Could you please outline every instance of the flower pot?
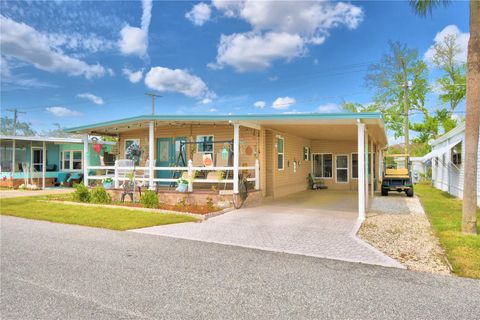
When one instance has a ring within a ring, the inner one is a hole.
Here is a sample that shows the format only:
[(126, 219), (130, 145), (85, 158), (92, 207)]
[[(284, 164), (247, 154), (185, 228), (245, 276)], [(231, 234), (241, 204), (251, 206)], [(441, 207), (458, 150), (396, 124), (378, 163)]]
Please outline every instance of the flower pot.
[(188, 188), (188, 184), (178, 184), (177, 189), (180, 192), (186, 192)]
[(106, 189), (110, 189), (112, 185), (112, 182), (103, 182), (103, 187)]

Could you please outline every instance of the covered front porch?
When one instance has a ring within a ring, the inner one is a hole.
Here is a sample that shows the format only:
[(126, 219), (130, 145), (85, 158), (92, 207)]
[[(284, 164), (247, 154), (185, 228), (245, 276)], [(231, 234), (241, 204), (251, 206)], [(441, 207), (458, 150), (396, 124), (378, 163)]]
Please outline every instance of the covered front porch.
[[(381, 114), (376, 113), (334, 114), (262, 115), (227, 116), (142, 116), (69, 129), (69, 131), (86, 135), (97, 135), (112, 136), (118, 138), (119, 156), (114, 166), (97, 166), (86, 163), (84, 170), (86, 185), (92, 185), (110, 177), (116, 190), (127, 181), (134, 180), (136, 184), (148, 189), (173, 191), (181, 178), (186, 181), (186, 193), (211, 191), (216, 194), (239, 194), (244, 177), (251, 190), (256, 190), (265, 199), (274, 200), (311, 188), (310, 179), (320, 180), (327, 189), (356, 191), (358, 195), (358, 218), (364, 219), (367, 206), (382, 175), (382, 150), (387, 142)], [(138, 159), (127, 159), (132, 145), (137, 145), (142, 151)]]

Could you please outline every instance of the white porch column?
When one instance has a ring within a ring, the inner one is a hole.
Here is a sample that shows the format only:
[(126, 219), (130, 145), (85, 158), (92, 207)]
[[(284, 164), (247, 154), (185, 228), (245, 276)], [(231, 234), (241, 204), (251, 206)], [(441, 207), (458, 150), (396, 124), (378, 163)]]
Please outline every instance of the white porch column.
[(239, 176), (238, 178), (239, 172), (239, 126), (241, 126), (237, 123), (234, 123), (234, 143), (233, 148), (234, 156), (233, 167), (234, 165), (233, 174), (233, 193), (238, 195), (239, 191)]
[(46, 165), (46, 143), (47, 142), (43, 141), (42, 152), (42, 189), (45, 189), (45, 185)]
[(358, 123), (357, 126), (358, 135), (357, 139), (358, 165), (358, 212), (359, 210), (358, 219), (361, 220), (365, 220), (365, 210), (366, 206), (365, 199), (365, 124), (361, 123)]
[(366, 129), (365, 138), (365, 151), (364, 149), (365, 155), (365, 169), (364, 167), (365, 175), (365, 205), (367, 209), (369, 205), (369, 186), (368, 188), (369, 180), (369, 173), (368, 169), (369, 163), (369, 156), (368, 158), (369, 152), (369, 139), (368, 132)]
[(148, 171), (149, 169), (149, 187), (150, 191), (155, 189), (154, 182), (154, 169), (155, 165), (154, 156), (154, 121), (150, 121), (149, 124), (149, 160), (148, 162), (149, 166)]
[(370, 167), (370, 177), (371, 185), (370, 189), (371, 193), (370, 195), (373, 199), (374, 195), (374, 169), (375, 171), (374, 162), (374, 152), (373, 139), (371, 139), (370, 146), (370, 155), (371, 153), (370, 162), (371, 162)]
[(378, 181), (380, 182), (378, 185), (380, 186), (379, 190), (381, 190), (381, 182), (383, 177), (383, 153), (380, 146), (378, 144), (377, 146), (377, 150), (378, 150), (377, 154), (378, 164)]
[(84, 137), (84, 143), (83, 154), (84, 158), (83, 169), (84, 179), (83, 177), (84, 185), (88, 187), (88, 172), (89, 160), (88, 162), (89, 156), (89, 139), (88, 134), (85, 134)]
[(260, 168), (259, 161), (257, 158), (255, 161), (255, 190), (259, 190), (260, 188)]
[(12, 174), (12, 182), (14, 178), (14, 174), (16, 170), (16, 164), (15, 166), (16, 158), (15, 160), (16, 154), (16, 139), (12, 140), (12, 164), (11, 168)]

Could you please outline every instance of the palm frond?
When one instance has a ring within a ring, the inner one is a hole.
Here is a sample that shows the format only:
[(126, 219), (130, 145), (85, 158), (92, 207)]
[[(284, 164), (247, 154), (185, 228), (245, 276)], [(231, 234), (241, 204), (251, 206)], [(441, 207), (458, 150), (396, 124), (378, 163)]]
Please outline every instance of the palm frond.
[(410, 0), (410, 5), (414, 10), (416, 13), (422, 16), (426, 16), (428, 12), (430, 14), (432, 14), (432, 10), (440, 5), (447, 6), (450, 2), (450, 0)]

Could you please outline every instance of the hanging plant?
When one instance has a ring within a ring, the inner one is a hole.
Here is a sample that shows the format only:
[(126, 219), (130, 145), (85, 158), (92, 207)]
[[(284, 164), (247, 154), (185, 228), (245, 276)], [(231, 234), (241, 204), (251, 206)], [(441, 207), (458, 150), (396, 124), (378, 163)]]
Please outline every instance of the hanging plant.
[(142, 151), (143, 152), (139, 145), (137, 143), (133, 143), (126, 149), (125, 154), (127, 159), (135, 161), (135, 163), (139, 161), (142, 155)]

